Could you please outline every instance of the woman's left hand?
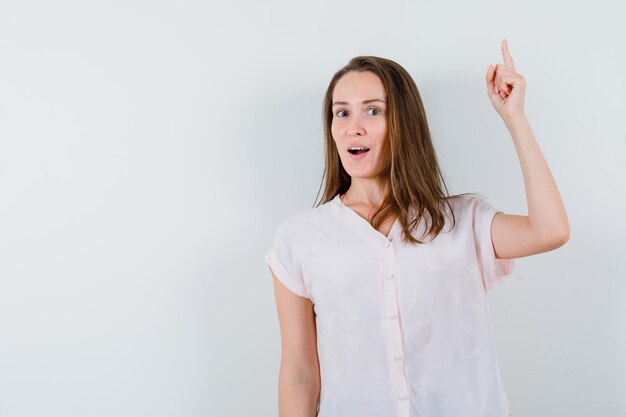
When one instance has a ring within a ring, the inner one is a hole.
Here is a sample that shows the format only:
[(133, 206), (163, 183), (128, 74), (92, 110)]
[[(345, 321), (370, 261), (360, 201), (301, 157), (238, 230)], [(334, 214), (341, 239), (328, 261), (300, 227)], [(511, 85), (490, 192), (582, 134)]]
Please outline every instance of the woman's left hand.
[(504, 60), (504, 64), (497, 64), (495, 68), (490, 64), (488, 68), (486, 76), (487, 90), (488, 95), (495, 109), (498, 113), (505, 121), (519, 117), (524, 115), (524, 98), (526, 85), (526, 81), (524, 77), (516, 72), (506, 39), (501, 42), (501, 47)]

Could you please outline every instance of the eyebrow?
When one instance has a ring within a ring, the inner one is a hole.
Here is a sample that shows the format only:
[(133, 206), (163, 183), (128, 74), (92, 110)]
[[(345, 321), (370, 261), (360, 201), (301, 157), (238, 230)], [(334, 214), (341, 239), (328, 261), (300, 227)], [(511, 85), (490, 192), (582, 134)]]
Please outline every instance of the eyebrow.
[[(365, 100), (361, 103), (365, 104), (378, 101), (384, 103), (385, 103), (385, 101), (380, 99), (367, 99), (369, 100)], [(346, 105), (350, 103), (343, 101), (337, 101), (333, 103), (332, 106), (339, 105)]]

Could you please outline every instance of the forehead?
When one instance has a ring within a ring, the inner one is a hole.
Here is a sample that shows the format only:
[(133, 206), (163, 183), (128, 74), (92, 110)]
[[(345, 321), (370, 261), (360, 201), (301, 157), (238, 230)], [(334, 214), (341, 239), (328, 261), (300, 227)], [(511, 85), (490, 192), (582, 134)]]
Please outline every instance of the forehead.
[(360, 72), (350, 71), (341, 77), (336, 84), (333, 93), (333, 101), (361, 102), (368, 99), (377, 98), (385, 100), (386, 96), (384, 86), (381, 80), (373, 73), (369, 71)]

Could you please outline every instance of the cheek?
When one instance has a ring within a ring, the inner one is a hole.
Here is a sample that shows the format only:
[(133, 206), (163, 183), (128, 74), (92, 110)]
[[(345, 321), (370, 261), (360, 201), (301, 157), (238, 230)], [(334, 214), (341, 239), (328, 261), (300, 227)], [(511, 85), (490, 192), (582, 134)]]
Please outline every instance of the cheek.
[(378, 137), (382, 140), (386, 138), (387, 132), (387, 127), (385, 122), (381, 122), (383, 123), (378, 124), (375, 129), (376, 129), (376, 133)]
[(339, 136), (339, 130), (337, 125), (333, 123), (331, 126), (331, 134), (334, 140), (336, 141), (336, 140)]

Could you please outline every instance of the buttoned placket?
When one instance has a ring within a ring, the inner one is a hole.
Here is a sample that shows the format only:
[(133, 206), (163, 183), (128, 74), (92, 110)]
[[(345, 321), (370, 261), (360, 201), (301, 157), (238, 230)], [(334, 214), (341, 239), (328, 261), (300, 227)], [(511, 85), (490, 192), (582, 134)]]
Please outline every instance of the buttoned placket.
[(398, 284), (396, 262), (396, 252), (393, 243), (381, 234), (383, 251), (383, 265), (382, 272), (384, 276), (383, 284), (384, 302), (384, 306), (386, 317), (387, 333), (390, 337), (388, 344), (393, 360), (393, 368), (392, 373), (396, 382), (398, 399), (397, 410), (398, 408), (397, 417), (409, 417), (408, 386), (404, 370), (405, 362), (401, 321), (399, 315), (398, 290)]
[(345, 209), (346, 220), (361, 233), (372, 243), (382, 250), (382, 261), (381, 276), (383, 291), (386, 332), (389, 336), (387, 344), (391, 357), (392, 373), (396, 389), (397, 407), (396, 417), (410, 417), (410, 405), (408, 391), (407, 374), (405, 370), (406, 363), (403, 345), (403, 332), (401, 319), (399, 315), (398, 280), (396, 257), (396, 250), (392, 241), (396, 235), (400, 234), (401, 228), (397, 220), (393, 224), (388, 237), (373, 228), (370, 223), (349, 207), (344, 205), (337, 196), (339, 209)]

